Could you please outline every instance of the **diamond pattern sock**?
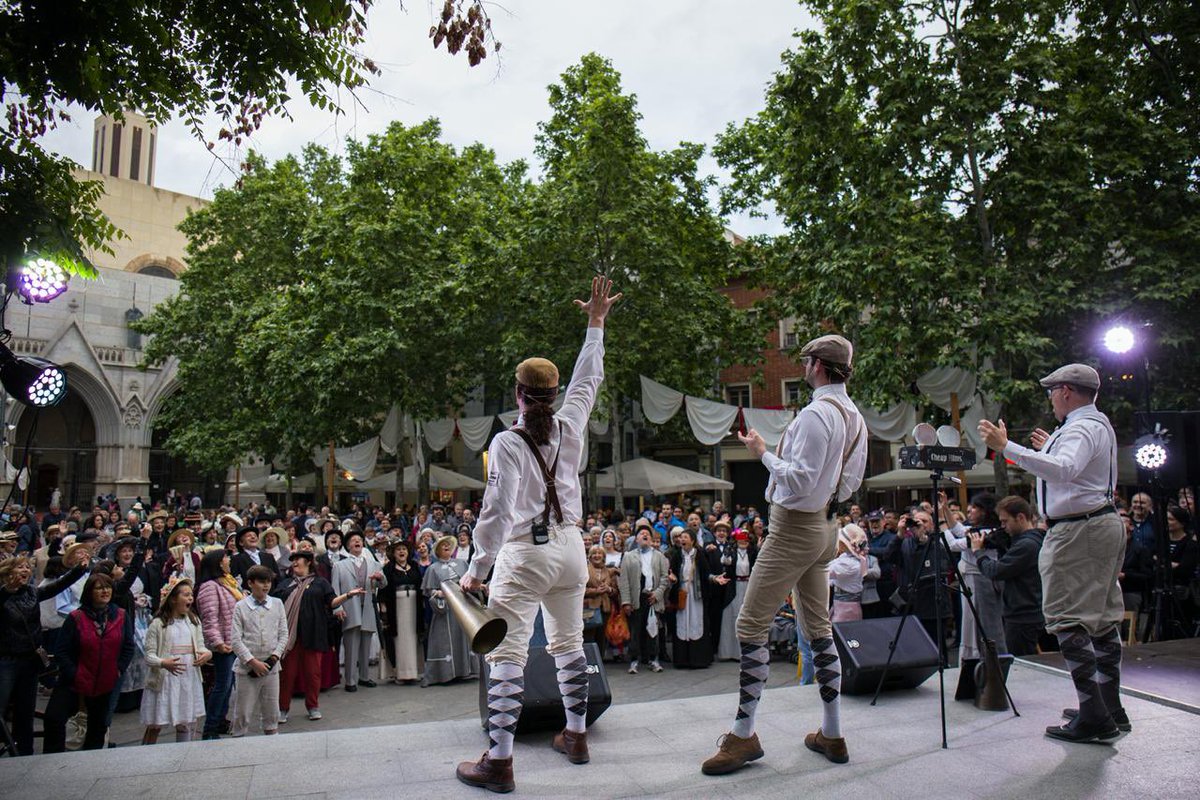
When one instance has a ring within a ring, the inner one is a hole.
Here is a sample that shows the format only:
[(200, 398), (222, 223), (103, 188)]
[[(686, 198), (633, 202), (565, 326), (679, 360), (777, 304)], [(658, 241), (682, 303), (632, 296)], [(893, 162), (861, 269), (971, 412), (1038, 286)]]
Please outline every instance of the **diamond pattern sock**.
[(739, 684), (740, 688), (738, 709), (732, 729), (732, 733), (740, 738), (749, 738), (754, 732), (754, 719), (758, 702), (769, 675), (769, 651), (766, 643), (743, 643), (739, 644), (741, 649)]
[(1107, 718), (1108, 712), (1102, 699), (1096, 679), (1097, 661), (1091, 638), (1084, 632), (1078, 629), (1067, 632), (1059, 632), (1057, 636), (1060, 644), (1060, 649), (1073, 682), (1079, 699), (1079, 721), (1089, 723), (1101, 723)]
[(823, 704), (823, 712), (822, 733), (829, 738), (840, 738), (840, 690), (841, 678), (840, 661), (833, 639), (829, 637), (819, 637), (812, 640), (813, 663), (820, 694)]
[(490, 744), (488, 754), (490, 759), (507, 759), (512, 757), (514, 733), (521, 712), (524, 687), (523, 667), (507, 661), (491, 665), (487, 686), (489, 714), (487, 728)]
[(554, 656), (557, 669), (557, 678), (564, 705), (567, 730), (578, 733), (585, 733), (588, 698), (587, 664), (583, 650), (567, 654)]
[(1122, 647), (1119, 631), (1119, 627), (1113, 627), (1107, 634), (1091, 639), (1096, 658), (1096, 681), (1100, 696), (1110, 714), (1122, 707), (1119, 695)]

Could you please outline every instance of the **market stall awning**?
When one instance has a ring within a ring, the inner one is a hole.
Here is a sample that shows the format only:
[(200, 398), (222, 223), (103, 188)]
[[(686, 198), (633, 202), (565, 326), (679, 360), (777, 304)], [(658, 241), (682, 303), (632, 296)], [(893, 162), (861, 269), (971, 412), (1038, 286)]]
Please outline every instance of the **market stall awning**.
[[(445, 491), (479, 491), (485, 489), (485, 484), (478, 480), (436, 465), (429, 465), (430, 489)], [(395, 491), (397, 472), (393, 470), (357, 484), (362, 491), (373, 490)], [(415, 491), (420, 479), (415, 465), (404, 468), (403, 483), (405, 491)]]
[[(883, 491), (899, 489), (921, 489), (930, 487), (930, 470), (895, 469), (866, 479), (863, 483), (863, 489), (869, 491)], [(986, 460), (978, 463), (973, 469), (967, 471), (966, 485), (971, 488), (983, 488), (996, 486), (993, 461)], [(1009, 464), (1009, 482), (1013, 485), (1020, 485), (1029, 483), (1029, 475)], [(950, 487), (955, 485), (948, 479), (943, 486)], [(948, 476), (958, 474), (947, 472)]]
[[(645, 458), (622, 462), (622, 483), (625, 491), (647, 494), (664, 495), (690, 491), (733, 490), (733, 483), (702, 473)], [(610, 467), (597, 473), (596, 485), (599, 491), (613, 491), (615, 487), (614, 480), (614, 467)]]

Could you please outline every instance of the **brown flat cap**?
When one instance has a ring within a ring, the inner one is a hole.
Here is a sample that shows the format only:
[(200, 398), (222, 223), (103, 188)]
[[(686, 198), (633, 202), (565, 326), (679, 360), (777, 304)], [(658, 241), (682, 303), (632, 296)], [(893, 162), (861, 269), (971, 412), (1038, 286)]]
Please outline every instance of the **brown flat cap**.
[(841, 335), (829, 334), (811, 340), (803, 346), (800, 352), (801, 357), (814, 357), (834, 364), (851, 365), (853, 356), (853, 345)]
[(554, 363), (545, 358), (533, 357), (523, 361), (517, 366), (515, 375), (517, 383), (532, 388), (557, 388), (559, 384), (559, 372)]
[(1070, 384), (1087, 388), (1095, 391), (1099, 389), (1101, 383), (1099, 374), (1095, 369), (1084, 364), (1073, 363), (1058, 368), (1040, 380), (1040, 385), (1047, 388), (1063, 384)]

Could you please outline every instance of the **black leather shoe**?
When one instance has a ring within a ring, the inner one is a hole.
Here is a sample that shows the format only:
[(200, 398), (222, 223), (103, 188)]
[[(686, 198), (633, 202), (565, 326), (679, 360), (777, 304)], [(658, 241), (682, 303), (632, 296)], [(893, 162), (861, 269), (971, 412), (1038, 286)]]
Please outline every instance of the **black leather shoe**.
[(1079, 743), (1090, 743), (1107, 744), (1119, 737), (1121, 733), (1110, 717), (1100, 723), (1092, 723), (1084, 722), (1077, 717), (1065, 725), (1057, 726), (1047, 726), (1046, 735), (1052, 738)]
[(346, 685), (344, 688), (346, 692), (356, 692), (357, 690), (357, 686), (355, 685)]
[(364, 680), (360, 680), (357, 685), (367, 688), (375, 688), (377, 685), (377, 683), (371, 680), (368, 679)]
[[(1111, 716), (1118, 729), (1122, 732), (1131, 732), (1132, 727), (1125, 708), (1119, 708), (1112, 712)], [(1078, 715), (1078, 709), (1071, 708), (1063, 709), (1062, 715), (1064, 719), (1071, 720), (1075, 719)]]

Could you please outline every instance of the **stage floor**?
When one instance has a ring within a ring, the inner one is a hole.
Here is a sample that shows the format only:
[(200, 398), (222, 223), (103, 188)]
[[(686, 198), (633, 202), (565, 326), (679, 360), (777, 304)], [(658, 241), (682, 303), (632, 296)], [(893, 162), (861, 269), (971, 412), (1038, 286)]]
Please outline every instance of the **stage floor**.
[[(549, 748), (549, 733), (519, 740), (516, 749), (516, 797), (705, 797), (728, 798), (864, 797), (977, 798), (1195, 798), (1195, 766), (1200, 758), (1200, 718), (1186, 711), (1128, 695), (1124, 701), (1135, 730), (1112, 745), (1073, 745), (1045, 738), (1042, 732), (1074, 698), (1069, 679), (1018, 661), (1011, 670), (1010, 687), (1022, 715), (977, 711), (971, 704), (947, 701), (949, 750), (941, 750), (937, 675), (915, 691), (885, 695), (874, 709), (866, 697), (845, 697), (841, 714), (852, 757), (849, 765), (836, 766), (803, 748), (803, 735), (819, 725), (821, 703), (815, 686), (767, 689), (757, 718), (766, 758), (731, 776), (704, 777), (698, 769), (729, 724), (736, 702), (736, 693), (614, 705), (591, 730), (591, 764), (574, 767)], [(453, 775), (457, 761), (479, 757), (487, 741), (476, 718), (450, 721), (127, 748), (0, 760), (0, 798), (114, 799), (137, 797), (210, 800), (222, 799), (456, 797), (491, 796), (458, 784)], [(945, 673), (951, 691), (958, 671)]]
[[(1128, 646), (1123, 649), (1122, 666), (1122, 689), (1126, 693), (1200, 714), (1200, 639), (1192, 638)], [(1053, 668), (1065, 674), (1064, 663), (1060, 653), (1050, 653), (1022, 659), (1033, 664)]]

